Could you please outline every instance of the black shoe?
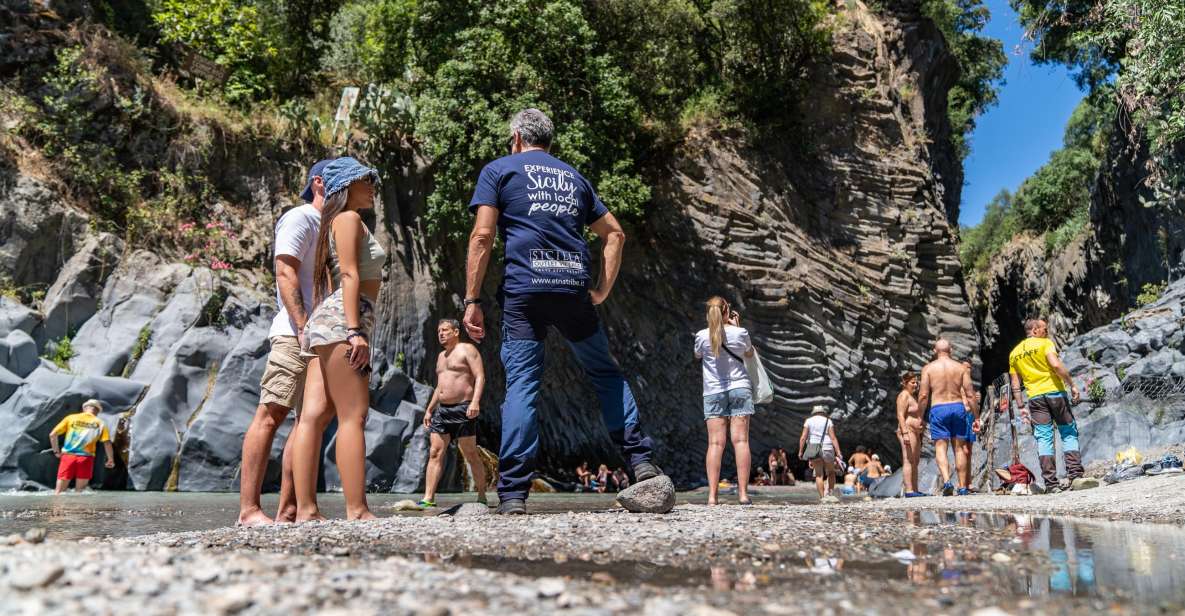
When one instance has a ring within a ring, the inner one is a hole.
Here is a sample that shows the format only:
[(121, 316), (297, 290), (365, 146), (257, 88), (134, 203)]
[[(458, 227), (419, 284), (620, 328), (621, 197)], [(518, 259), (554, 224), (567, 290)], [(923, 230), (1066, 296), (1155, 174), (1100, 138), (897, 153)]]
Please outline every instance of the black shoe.
[(526, 514), (525, 500), (517, 498), (509, 498), (500, 501), (496, 513), (503, 515), (522, 515)]
[(649, 462), (643, 462), (633, 467), (635, 477), (635, 481), (639, 483), (659, 476), (664, 474), (660, 468)]

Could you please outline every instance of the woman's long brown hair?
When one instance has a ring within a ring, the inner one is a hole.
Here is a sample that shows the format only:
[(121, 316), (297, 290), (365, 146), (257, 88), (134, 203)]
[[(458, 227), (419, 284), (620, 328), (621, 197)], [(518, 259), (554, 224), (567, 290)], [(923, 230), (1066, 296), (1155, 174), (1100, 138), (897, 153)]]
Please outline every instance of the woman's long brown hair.
[(316, 246), (314, 265), (314, 305), (318, 304), (326, 298), (331, 292), (332, 282), (330, 272), (332, 268), (330, 254), (329, 244), (332, 231), (332, 224), (336, 216), (345, 210), (348, 199), (349, 190), (347, 188), (339, 191), (325, 200), (321, 214), (321, 219)]
[(710, 346), (714, 356), (719, 356), (720, 350), (725, 341), (724, 329), (726, 314), (729, 309), (727, 301), (718, 296), (714, 296), (707, 301), (707, 318), (709, 333)]

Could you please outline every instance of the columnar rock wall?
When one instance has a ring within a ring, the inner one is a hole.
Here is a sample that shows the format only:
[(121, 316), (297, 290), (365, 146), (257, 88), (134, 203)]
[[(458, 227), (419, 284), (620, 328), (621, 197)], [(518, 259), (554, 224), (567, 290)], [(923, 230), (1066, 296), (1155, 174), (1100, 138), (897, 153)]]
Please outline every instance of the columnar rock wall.
[[(714, 293), (731, 298), (751, 332), (777, 389), (776, 402), (755, 417), (750, 435), (757, 455), (777, 444), (794, 450), (805, 415), (815, 403), (834, 408), (842, 440), (878, 446), (891, 456), (897, 451), (892, 403), (901, 371), (921, 368), (937, 335), (950, 337), (959, 355), (979, 363), (977, 337), (965, 299), (949, 216), (956, 216), (961, 173), (955, 154), (944, 147), (946, 94), (958, 70), (933, 24), (921, 17), (916, 3), (904, 2), (879, 15), (847, 2), (832, 57), (813, 71), (807, 98), (791, 127), (759, 129), (753, 132), (706, 127), (693, 130), (655, 178), (655, 198), (644, 226), (629, 229), (624, 267), (612, 298), (599, 309), (615, 354), (630, 379), (641, 407), (644, 426), (656, 440), (660, 464), (682, 482), (700, 481), (705, 443), (700, 368), (691, 351), (694, 332), (704, 326), (703, 303)], [(378, 348), (386, 349), (386, 362), (403, 361), (411, 375), (431, 379), (435, 317), (461, 315), (465, 245), (428, 245), (420, 219), (426, 184), (415, 171), (423, 161), (411, 161), (386, 183), (379, 232), (392, 256), (381, 300)], [(570, 469), (582, 459), (622, 464), (604, 430), (593, 391), (563, 342), (553, 334), (546, 349), (549, 362), (539, 406), (544, 467)], [(502, 400), (503, 377), (497, 355), (500, 316), (496, 305), (487, 308), (489, 338), (481, 346), (490, 377), (481, 424), (481, 442), (492, 447), (498, 442), (498, 406)], [(487, 300), (495, 297), (498, 280), (493, 274), (484, 289)]]

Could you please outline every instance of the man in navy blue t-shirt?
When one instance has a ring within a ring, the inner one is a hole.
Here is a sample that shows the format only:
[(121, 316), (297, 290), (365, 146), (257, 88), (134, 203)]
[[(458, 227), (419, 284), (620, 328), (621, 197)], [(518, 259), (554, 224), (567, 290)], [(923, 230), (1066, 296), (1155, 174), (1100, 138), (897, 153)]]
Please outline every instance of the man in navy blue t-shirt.
[[(503, 311), (503, 342), (500, 355), (506, 372), (506, 395), (502, 410), (502, 439), (499, 457), (499, 513), (524, 514), (539, 441), (535, 415), (544, 361), (544, 342), (549, 326), (554, 326), (566, 340), (593, 383), (611, 436), (633, 467), (637, 482), (663, 474), (651, 461), (652, 441), (640, 430), (637, 405), (618, 364), (612, 356), (595, 308), (608, 297), (619, 271), (625, 235), (616, 219), (599, 199), (590, 183), (575, 169), (548, 153), (554, 133), (552, 122), (538, 109), (525, 109), (511, 120), (511, 154), (485, 165), (468, 208), (477, 216), (469, 244), (464, 323), (471, 338), (480, 342), (485, 334), (480, 292), (497, 228), (505, 248), (505, 270), (499, 296)], [(583, 232), (587, 226), (605, 242), (599, 284), (591, 285), (591, 258)]]

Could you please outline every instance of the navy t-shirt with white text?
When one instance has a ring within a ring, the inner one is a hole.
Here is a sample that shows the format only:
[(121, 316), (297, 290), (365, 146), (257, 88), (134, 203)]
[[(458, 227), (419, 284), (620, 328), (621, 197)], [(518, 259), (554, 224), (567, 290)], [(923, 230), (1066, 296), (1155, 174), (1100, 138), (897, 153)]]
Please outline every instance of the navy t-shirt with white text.
[(504, 292), (508, 294), (544, 293), (585, 293), (590, 283), (590, 255), (583, 230), (609, 212), (589, 182), (572, 167), (544, 151), (532, 150), (496, 159), (481, 170), (469, 208), (472, 213), (485, 204), (499, 209), (498, 228), (505, 250)]

